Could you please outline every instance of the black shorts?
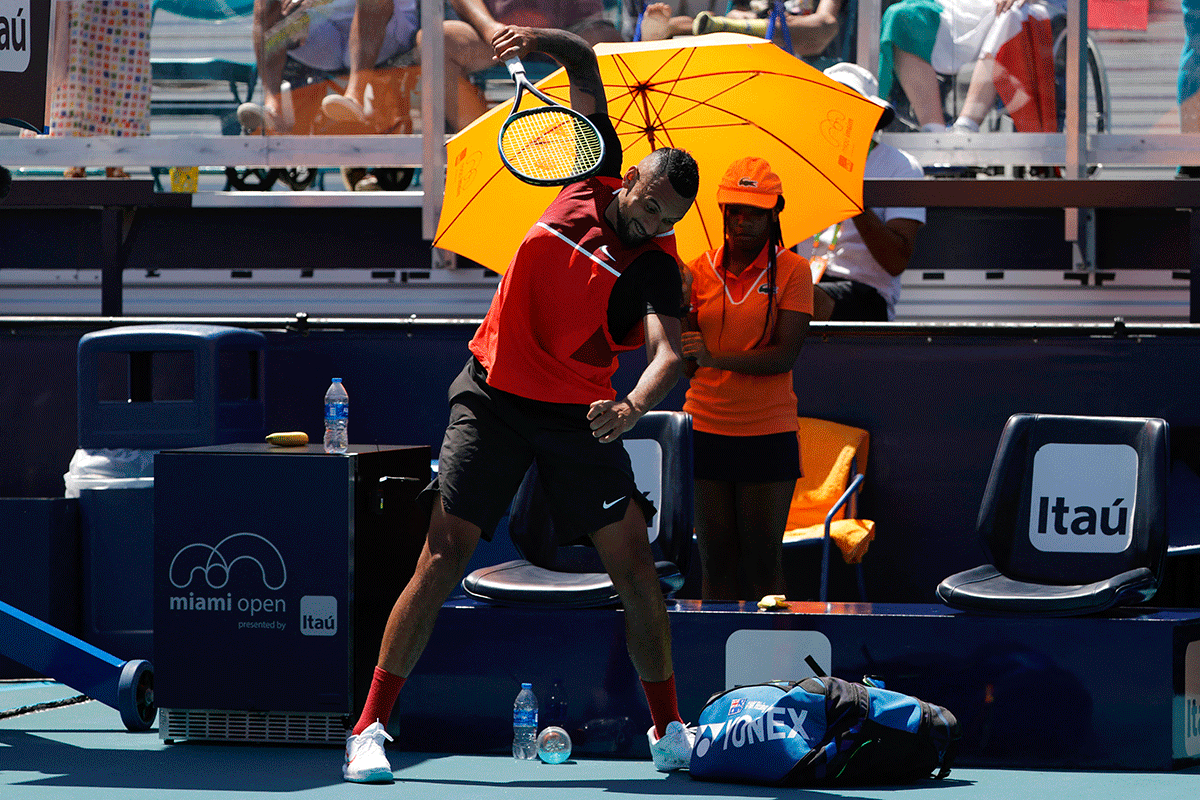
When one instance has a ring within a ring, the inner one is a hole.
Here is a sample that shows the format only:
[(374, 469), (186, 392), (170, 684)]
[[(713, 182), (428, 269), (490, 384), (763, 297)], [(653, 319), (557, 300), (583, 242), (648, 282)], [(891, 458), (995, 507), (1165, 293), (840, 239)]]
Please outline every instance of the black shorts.
[(867, 284), (851, 280), (822, 279), (818, 284), (834, 301), (834, 307), (830, 321), (874, 321), (885, 322), (889, 321), (887, 300), (873, 287)]
[(693, 430), (694, 478), (700, 480), (761, 483), (797, 480), (801, 475), (797, 433), (791, 432), (754, 436), (729, 436)]
[(531, 463), (537, 461), (539, 477), (548, 498), (559, 544), (567, 544), (624, 518), (630, 498), (638, 501), (648, 523), (656, 512), (652, 503), (637, 489), (629, 456), (619, 441), (603, 444), (592, 435), (585, 405), (549, 403), (526, 399), (488, 386), (483, 366), (473, 356), (449, 389), (450, 419), (439, 454), (438, 476), (421, 495), (429, 503), (439, 493), (446, 511), (479, 527), (485, 540), (490, 541), (497, 524), (505, 514)]

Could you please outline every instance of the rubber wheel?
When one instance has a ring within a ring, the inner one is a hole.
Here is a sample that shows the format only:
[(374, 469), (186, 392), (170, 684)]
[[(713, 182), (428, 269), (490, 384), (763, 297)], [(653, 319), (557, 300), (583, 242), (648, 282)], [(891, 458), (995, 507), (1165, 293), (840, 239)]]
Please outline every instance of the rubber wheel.
[(281, 170), (275, 169), (226, 167), (225, 171), (228, 185), (232, 188), (241, 191), (268, 191), (280, 176)]
[(119, 676), (117, 696), (118, 709), (123, 723), (129, 731), (138, 732), (148, 730), (153, 724), (157, 714), (157, 708), (154, 695), (154, 674), (152, 665), (144, 660), (133, 660), (125, 663)]
[(293, 191), (301, 191), (307, 189), (315, 180), (318, 174), (318, 170), (310, 167), (293, 167), (280, 170), (279, 179)]
[(372, 172), (376, 177), (382, 190), (387, 191), (403, 191), (411, 185), (415, 170), (411, 168), (375, 168)]

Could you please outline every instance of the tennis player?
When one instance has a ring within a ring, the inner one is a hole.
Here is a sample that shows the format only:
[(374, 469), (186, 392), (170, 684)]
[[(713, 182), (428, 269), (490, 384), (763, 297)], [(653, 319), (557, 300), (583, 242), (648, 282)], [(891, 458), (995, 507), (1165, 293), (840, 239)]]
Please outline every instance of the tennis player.
[[(564, 187), (523, 240), (471, 345), (469, 362), (449, 388), (450, 420), (440, 452), (439, 477), (421, 495), (431, 509), (427, 538), (414, 573), (390, 613), (371, 687), (362, 714), (347, 740), (344, 778), (355, 782), (389, 782), (393, 777), (385, 752), (386, 729), (397, 695), (426, 645), (440, 607), (459, 582), (479, 538), (490, 539), (529, 466), (535, 459), (563, 542), (588, 534), (606, 567), (624, 606), (629, 654), (643, 685), (654, 724), (647, 733), (655, 766), (663, 772), (688, 766), (695, 732), (683, 724), (677, 706), (668, 618), (648, 540), (647, 521), (656, 511), (635, 485), (630, 460), (618, 439), (667, 394), (681, 376), (681, 278), (672, 228), (689, 211), (698, 189), (698, 165), (685, 151), (661, 148), (621, 174), (621, 146), (610, 121), (595, 54), (582, 38), (565, 31), (507, 26), (491, 40), (499, 60), (542, 51), (563, 64), (570, 80), (570, 104), (598, 126), (606, 143), (606, 159), (597, 176)], [(618, 398), (611, 382), (619, 352), (645, 346), (648, 365), (627, 395)]]

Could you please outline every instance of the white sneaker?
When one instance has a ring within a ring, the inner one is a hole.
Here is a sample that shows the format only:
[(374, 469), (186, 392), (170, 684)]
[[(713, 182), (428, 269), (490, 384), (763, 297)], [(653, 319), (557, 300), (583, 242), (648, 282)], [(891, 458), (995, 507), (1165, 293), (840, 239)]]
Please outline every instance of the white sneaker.
[(386, 756), (384, 740), (394, 741), (377, 720), (360, 734), (348, 736), (346, 742), (345, 762), (343, 768), (344, 779), (353, 782), (392, 782), (394, 778), (391, 768)]
[(673, 720), (667, 727), (664, 735), (656, 740), (656, 728), (652, 725), (647, 733), (652, 757), (655, 767), (658, 771), (665, 772), (689, 768), (696, 733), (696, 729)]

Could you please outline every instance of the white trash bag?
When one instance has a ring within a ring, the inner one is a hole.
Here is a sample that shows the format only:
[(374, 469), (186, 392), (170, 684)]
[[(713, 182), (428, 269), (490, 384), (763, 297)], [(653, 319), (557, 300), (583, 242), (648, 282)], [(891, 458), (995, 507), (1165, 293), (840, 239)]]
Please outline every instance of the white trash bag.
[(153, 459), (158, 450), (116, 449), (97, 449), (91, 450), (77, 449), (70, 462), (68, 472), (64, 474), (65, 498), (78, 498), (81, 489), (92, 489), (141, 488), (153, 486)]

